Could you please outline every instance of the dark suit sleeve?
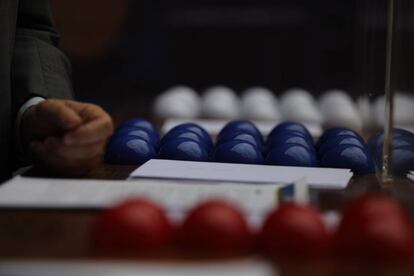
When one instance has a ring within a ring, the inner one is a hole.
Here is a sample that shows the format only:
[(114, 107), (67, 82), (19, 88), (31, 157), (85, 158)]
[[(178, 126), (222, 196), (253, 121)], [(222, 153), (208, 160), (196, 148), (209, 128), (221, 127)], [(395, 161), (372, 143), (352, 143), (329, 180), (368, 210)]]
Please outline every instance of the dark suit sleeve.
[(17, 24), (12, 65), (12, 70), (13, 110), (15, 115), (21, 105), (31, 97), (36, 96), (41, 96), (47, 98), (72, 98), (72, 89), (70, 77), (70, 64), (66, 56), (57, 48), (59, 37), (53, 26), (49, 8), (49, 4), (47, 0), (20, 0), (18, 10)]

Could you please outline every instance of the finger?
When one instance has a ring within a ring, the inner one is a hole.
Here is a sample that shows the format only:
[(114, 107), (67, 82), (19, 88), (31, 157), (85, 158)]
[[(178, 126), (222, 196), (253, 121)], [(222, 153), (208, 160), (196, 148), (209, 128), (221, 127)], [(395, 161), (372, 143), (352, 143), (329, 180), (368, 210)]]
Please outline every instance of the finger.
[(92, 120), (100, 117), (107, 114), (106, 113), (101, 107), (93, 104), (79, 102), (75, 101), (68, 100), (64, 102), (68, 107), (72, 109), (82, 118), (84, 122)]
[(64, 143), (61, 138), (51, 137), (46, 139), (44, 144), (49, 152), (53, 152), (53, 154), (63, 159), (71, 159), (80, 160), (89, 159), (100, 156), (103, 157), (105, 149), (105, 143), (101, 142), (85, 145), (81, 145), (69, 146)]
[(31, 143), (30, 148), (30, 153), (34, 161), (35, 165), (47, 168), (64, 175), (73, 176), (79, 176), (84, 175), (103, 162), (102, 157), (100, 156), (87, 159), (67, 159), (61, 158), (49, 152), (46, 145), (41, 142), (36, 141)]
[(30, 151), (31, 155), (36, 162), (41, 163), (50, 167), (55, 168), (71, 168), (82, 167), (85, 163), (89, 163), (89, 160), (101, 160), (103, 159), (101, 154), (93, 155), (81, 158), (64, 158), (54, 153), (56, 152), (51, 152), (49, 147), (43, 142), (36, 141), (31, 143), (30, 147)]
[(69, 130), (74, 128), (80, 125), (82, 121), (82, 119), (77, 112), (64, 103), (66, 101), (56, 100), (46, 100), (38, 105), (36, 108), (36, 114), (39, 118), (40, 121), (46, 122), (50, 122), (60, 129), (65, 130)]
[(100, 116), (95, 118), (95, 119), (84, 124), (74, 130), (69, 132), (64, 135), (64, 143), (67, 145), (84, 145), (106, 141), (113, 132), (113, 126), (112, 121), (109, 116), (105, 113)]

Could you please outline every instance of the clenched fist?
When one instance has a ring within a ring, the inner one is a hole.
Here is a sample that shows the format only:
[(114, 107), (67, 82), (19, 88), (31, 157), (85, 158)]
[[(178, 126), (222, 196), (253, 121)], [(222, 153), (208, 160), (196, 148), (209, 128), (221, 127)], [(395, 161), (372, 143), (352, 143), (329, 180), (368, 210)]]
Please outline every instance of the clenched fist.
[(102, 109), (96, 105), (68, 100), (59, 100), (51, 99), (42, 102), (29, 108), (24, 114), (22, 118), (21, 127), (22, 141), (25, 148), (35, 164), (48, 168), (65, 175), (79, 176), (88, 172), (102, 161), (107, 139), (113, 132), (113, 125), (110, 116)]

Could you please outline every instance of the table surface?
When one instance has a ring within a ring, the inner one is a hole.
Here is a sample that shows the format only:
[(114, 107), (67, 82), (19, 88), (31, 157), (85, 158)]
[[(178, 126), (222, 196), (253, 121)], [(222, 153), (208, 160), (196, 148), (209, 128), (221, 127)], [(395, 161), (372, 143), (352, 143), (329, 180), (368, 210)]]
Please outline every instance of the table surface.
[[(98, 210), (79, 210), (21, 209), (0, 209), (0, 255), (3, 259), (8, 258), (30, 259), (35, 258), (69, 258), (83, 259), (92, 257), (89, 247), (89, 238), (91, 229)], [(289, 263), (277, 264), (278, 269), (282, 271), (282, 275), (304, 275), (305, 273), (313, 275), (353, 275), (357, 274), (394, 275), (409, 275), (414, 269), (414, 265), (408, 264), (400, 265), (340, 263), (334, 261), (327, 261), (319, 263), (311, 262)], [(345, 203), (358, 196), (368, 192), (378, 192), (383, 191), (375, 175), (354, 176), (345, 190), (313, 190), (316, 200), (315, 204), (323, 210), (340, 210)], [(386, 191), (398, 199), (414, 219), (414, 182), (407, 179), (396, 179), (392, 188)], [(99, 179), (125, 179), (135, 167), (126, 166), (101, 165), (90, 173), (86, 178)], [(159, 259), (173, 259), (177, 261), (187, 261), (173, 254), (165, 254), (165, 256), (158, 256)], [(32, 176), (44, 176), (48, 174), (38, 170), (33, 170), (28, 173)]]

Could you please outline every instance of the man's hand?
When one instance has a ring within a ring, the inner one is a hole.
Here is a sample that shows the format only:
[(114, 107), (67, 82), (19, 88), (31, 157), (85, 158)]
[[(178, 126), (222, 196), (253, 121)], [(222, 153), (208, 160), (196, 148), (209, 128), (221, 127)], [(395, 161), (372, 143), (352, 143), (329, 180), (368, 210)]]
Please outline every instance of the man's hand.
[(45, 100), (45, 101), (33, 106), (26, 111), (23, 116), (21, 125), (22, 141), (29, 155), (36, 164), (49, 168), (59, 173), (69, 175), (74, 175), (78, 176), (86, 173), (102, 161), (106, 143), (108, 138), (113, 132), (113, 125), (110, 116), (102, 109), (96, 105), (67, 100)]

